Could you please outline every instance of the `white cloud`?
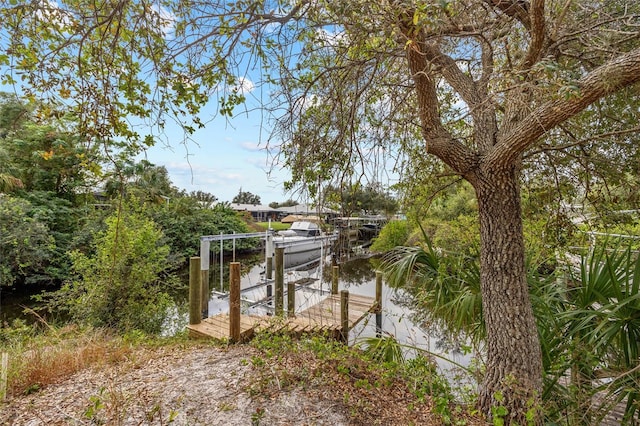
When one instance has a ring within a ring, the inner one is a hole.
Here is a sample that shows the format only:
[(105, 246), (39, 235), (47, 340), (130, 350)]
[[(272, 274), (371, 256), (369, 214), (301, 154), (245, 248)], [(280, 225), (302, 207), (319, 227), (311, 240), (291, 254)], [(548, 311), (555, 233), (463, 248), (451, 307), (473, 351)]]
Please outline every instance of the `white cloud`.
[(254, 83), (250, 80), (244, 77), (238, 77), (237, 84), (231, 87), (229, 90), (239, 94), (244, 94), (251, 93), (255, 87)]
[(165, 8), (158, 2), (148, 5), (146, 5), (143, 13), (143, 18), (145, 21), (144, 25), (152, 31), (156, 31), (165, 38), (171, 38), (175, 28), (176, 18), (174, 14)]
[(172, 183), (177, 187), (186, 189), (187, 191), (200, 190), (211, 193), (219, 197), (230, 188), (235, 188), (241, 186), (246, 177), (246, 174), (232, 169), (222, 169), (201, 164), (191, 164), (184, 162), (168, 162), (163, 164), (169, 173)]
[(265, 24), (262, 29), (264, 34), (269, 35), (277, 33), (280, 29), (282, 25), (278, 22), (270, 22), (266, 24)]
[(346, 36), (345, 32), (333, 32), (322, 28), (317, 30), (318, 39), (323, 42), (327, 46), (338, 46), (341, 42), (345, 40)]
[(317, 107), (315, 106), (321, 105), (321, 99), (315, 94), (309, 94), (309, 95), (295, 99), (294, 103), (292, 107), (294, 114), (302, 114), (310, 108)]
[(72, 21), (72, 17), (67, 11), (63, 10), (55, 0), (43, 0), (37, 7), (35, 12), (37, 19), (54, 25), (62, 30), (71, 25)]
[(260, 146), (260, 144), (253, 142), (243, 142), (239, 144), (240, 147), (247, 151), (256, 152), (265, 150), (264, 149), (264, 148)]
[(150, 23), (162, 33), (165, 37), (169, 37), (172, 34), (176, 24), (176, 16), (160, 5), (160, 3), (155, 3), (145, 10), (146, 17)]
[(152, 21), (164, 35), (166, 37), (170, 35), (174, 31), (175, 27), (176, 18), (174, 14), (170, 12), (159, 4), (151, 5), (149, 13)]
[(280, 201), (284, 200), (282, 183), (286, 177), (280, 172), (267, 175), (268, 168), (264, 160), (246, 158), (238, 168), (222, 168), (201, 164), (189, 164), (185, 162), (157, 162), (157, 165), (162, 165), (166, 167), (173, 185), (189, 192), (199, 190), (213, 194), (221, 201), (231, 201), (241, 188), (260, 196), (265, 204), (271, 201)]

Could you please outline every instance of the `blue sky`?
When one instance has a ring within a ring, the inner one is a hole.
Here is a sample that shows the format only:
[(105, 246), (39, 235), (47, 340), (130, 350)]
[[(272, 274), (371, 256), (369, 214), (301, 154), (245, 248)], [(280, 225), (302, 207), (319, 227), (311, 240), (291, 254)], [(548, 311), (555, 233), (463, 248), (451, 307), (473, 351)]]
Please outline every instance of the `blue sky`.
[(261, 120), (259, 110), (248, 114), (239, 114), (233, 118), (218, 117), (191, 136), (193, 140), (185, 145), (180, 143), (183, 137), (180, 129), (168, 128), (165, 142), (160, 142), (146, 152), (146, 159), (159, 166), (166, 166), (174, 186), (189, 191), (199, 190), (211, 193), (221, 201), (231, 201), (241, 189), (260, 196), (262, 204), (268, 204), (274, 201), (281, 202), (291, 198), (291, 194), (284, 194), (283, 182), (288, 179), (289, 173), (280, 166), (276, 166), (270, 174), (272, 160), (265, 148), (267, 136), (271, 129), (267, 128), (260, 129)]
[[(210, 102), (202, 111), (201, 117), (206, 126), (190, 136), (191, 141), (181, 145), (184, 136), (177, 126), (167, 129), (166, 140), (149, 149), (146, 153), (146, 159), (156, 165), (166, 167), (174, 186), (189, 191), (199, 190), (213, 194), (221, 201), (230, 201), (242, 190), (260, 196), (263, 205), (274, 201), (281, 202), (294, 197), (284, 193), (283, 184), (291, 175), (280, 166), (272, 164), (273, 159), (266, 150), (266, 141), (272, 129), (260, 126), (267, 121), (262, 117), (259, 91), (269, 91), (268, 85), (262, 85), (258, 89), (250, 79), (252, 71), (250, 67), (245, 69), (248, 75), (240, 76), (236, 88), (246, 96), (246, 106), (237, 106), (234, 117), (229, 119), (218, 114), (217, 96), (212, 94)], [(159, 17), (166, 21), (163, 31), (167, 37), (171, 38), (175, 21), (174, 15), (158, 5)], [(209, 121), (208, 117), (216, 117)]]
[[(281, 202), (293, 197), (289, 194), (284, 194), (283, 183), (288, 179), (289, 173), (280, 167), (271, 167), (272, 160), (265, 149), (266, 139), (272, 129), (259, 127), (263, 122), (255, 96), (253, 82), (240, 78), (239, 90), (246, 94), (251, 112), (242, 112), (243, 106), (237, 108), (237, 115), (230, 119), (218, 115), (214, 120), (207, 120), (214, 116), (217, 109), (217, 96), (212, 95), (210, 104), (203, 108), (201, 117), (207, 128), (199, 130), (190, 137), (191, 141), (183, 145), (184, 135), (178, 125), (169, 125), (171, 119), (167, 119), (167, 127), (164, 135), (157, 135), (156, 144), (136, 159), (145, 158), (153, 164), (166, 167), (173, 185), (190, 192), (199, 190), (211, 193), (221, 201), (231, 201), (241, 189), (260, 196), (262, 204), (268, 204), (274, 201)], [(165, 23), (161, 30), (171, 39), (175, 17), (161, 7), (154, 6), (159, 8), (156, 12)], [(0, 91), (21, 93), (21, 87), (10, 87), (0, 86)], [(150, 130), (137, 123), (136, 129), (141, 135), (149, 134)], [(47, 0), (46, 5), (53, 10), (61, 6), (54, 0)], [(48, 9), (48, 15), (53, 14), (60, 19), (57, 14)], [(157, 132), (156, 126), (151, 133)]]

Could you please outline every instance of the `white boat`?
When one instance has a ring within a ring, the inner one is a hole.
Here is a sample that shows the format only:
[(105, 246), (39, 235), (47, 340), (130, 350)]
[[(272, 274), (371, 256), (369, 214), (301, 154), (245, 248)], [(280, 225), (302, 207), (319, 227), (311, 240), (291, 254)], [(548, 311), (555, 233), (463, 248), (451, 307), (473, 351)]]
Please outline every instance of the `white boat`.
[(314, 222), (302, 221), (292, 222), (290, 229), (280, 231), (271, 237), (271, 255), (275, 260), (275, 247), (284, 247), (284, 269), (300, 268), (314, 263), (320, 260), (320, 258), (330, 253), (332, 243), (336, 240), (336, 235), (327, 235), (323, 234), (319, 226)]

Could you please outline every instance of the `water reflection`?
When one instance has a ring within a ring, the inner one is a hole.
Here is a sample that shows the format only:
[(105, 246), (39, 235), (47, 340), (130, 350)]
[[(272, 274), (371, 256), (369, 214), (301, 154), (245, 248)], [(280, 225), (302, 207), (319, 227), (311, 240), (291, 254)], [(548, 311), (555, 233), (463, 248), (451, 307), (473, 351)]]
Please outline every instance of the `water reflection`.
[[(426, 326), (422, 320), (425, 316), (416, 311), (412, 296), (401, 289), (394, 289), (383, 283), (382, 302), (382, 333), (394, 337), (401, 344), (411, 348), (406, 349), (406, 356), (412, 357), (418, 351), (426, 351), (437, 355), (436, 362), (443, 371), (451, 370), (457, 364), (467, 367), (471, 361), (471, 356), (458, 350), (458, 344), (451, 342), (433, 325)], [(295, 283), (296, 293), (296, 312), (300, 312), (319, 302), (329, 294), (331, 289), (332, 269), (329, 261), (307, 271), (292, 271), (285, 273), (285, 293), (288, 283)], [(272, 293), (265, 284), (264, 267), (263, 263), (253, 263), (253, 266), (245, 266), (245, 260), (241, 259), (243, 274), (241, 281), (241, 310), (243, 314), (270, 315), (274, 312), (269, 296)], [(378, 260), (361, 258), (348, 261), (340, 265), (339, 290), (348, 290), (353, 294), (375, 297), (375, 272)], [(226, 264), (220, 281), (218, 269), (211, 273), (209, 306), (209, 316), (228, 312), (228, 274)], [(356, 343), (364, 338), (376, 336), (376, 326), (375, 315), (371, 314), (350, 332), (350, 342)], [(447, 375), (452, 378), (453, 373)]]
[[(416, 312), (413, 297), (402, 289), (394, 289), (383, 283), (382, 301), (383, 307), (382, 330), (391, 335), (401, 344), (413, 347), (417, 350), (425, 350), (467, 367), (472, 358), (458, 350), (457, 344), (444, 338), (434, 325), (427, 326), (420, 320), (424, 316)], [(341, 288), (347, 289), (353, 293), (375, 297), (375, 267), (377, 263), (375, 259), (359, 259), (350, 262), (349, 268), (344, 267), (344, 275), (341, 270)], [(355, 341), (360, 337), (375, 336), (375, 321), (368, 321), (360, 331), (357, 327), (353, 332)], [(454, 365), (441, 358), (436, 360), (442, 368), (450, 368)], [(354, 271), (354, 276), (349, 278), (348, 271)], [(406, 355), (411, 356), (411, 349)]]

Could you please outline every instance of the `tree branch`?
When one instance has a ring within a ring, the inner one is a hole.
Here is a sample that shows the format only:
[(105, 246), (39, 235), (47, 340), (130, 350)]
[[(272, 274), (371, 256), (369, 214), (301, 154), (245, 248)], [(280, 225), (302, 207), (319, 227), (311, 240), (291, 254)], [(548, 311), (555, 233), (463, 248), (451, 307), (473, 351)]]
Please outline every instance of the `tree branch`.
[(529, 31), (531, 31), (532, 25), (529, 13), (529, 2), (522, 0), (483, 0), (488, 4), (493, 7), (498, 9), (508, 16), (517, 20)]
[[(254, 4), (254, 9), (233, 12), (229, 11), (216, 16), (210, 16), (211, 19), (224, 17), (228, 18), (233, 15), (242, 16), (249, 15), (245, 22), (238, 24), (238, 28), (234, 29), (235, 38), (239, 40), (246, 30), (252, 26), (257, 24), (264, 25), (268, 23), (278, 23), (282, 25), (299, 18), (296, 14), (305, 6), (307, 6), (307, 2), (301, 2), (298, 4), (294, 5), (286, 15), (277, 15), (273, 13), (256, 13)], [(221, 35), (221, 27), (213, 27), (210, 31), (202, 34), (187, 43), (179, 49), (176, 49), (171, 55), (169, 60), (175, 60), (194, 46), (203, 44), (207, 40)]]
[(534, 110), (501, 139), (486, 159), (488, 163), (507, 165), (514, 161), (527, 149), (535, 143), (544, 133), (577, 114), (601, 98), (615, 92), (620, 89), (640, 81), (640, 48), (627, 53), (594, 70), (577, 82), (578, 90), (571, 96), (566, 98), (550, 100)]
[[(602, 133), (591, 137), (579, 140), (574, 140), (574, 142), (558, 145), (543, 145), (537, 149), (527, 153), (526, 157), (531, 157), (545, 152), (556, 151), (564, 151), (570, 148), (578, 146), (582, 146), (592, 142), (625, 135), (640, 132), (640, 126), (635, 126), (628, 129), (621, 130)], [(572, 134), (571, 137), (575, 138)]]
[(419, 45), (428, 61), (438, 66), (442, 75), (447, 81), (460, 95), (465, 102), (473, 109), (480, 101), (476, 87), (474, 82), (470, 75), (463, 73), (456, 62), (450, 57), (444, 54), (438, 49), (434, 43), (424, 43)]
[(530, 31), (531, 39), (528, 51), (523, 64), (523, 68), (527, 70), (535, 64), (539, 58), (543, 48), (545, 39), (544, 0), (532, 0), (529, 12), (531, 27)]
[[(449, 56), (445, 55), (432, 43), (420, 44), (428, 61), (438, 66), (440, 72), (444, 78), (461, 97), (468, 106), (474, 122), (474, 138), (479, 151), (484, 152), (493, 146), (497, 127), (494, 108), (486, 92), (488, 80), (488, 74), (482, 76), (477, 84), (470, 75), (463, 72), (455, 61)], [(482, 58), (484, 71), (489, 73), (493, 68), (493, 58), (490, 45), (484, 42)]]
[(464, 175), (476, 166), (475, 158), (469, 149), (459, 142), (453, 139), (443, 126), (439, 115), (438, 104), (435, 82), (430, 71), (430, 65), (423, 53), (419, 51), (416, 43), (409, 43), (407, 47), (407, 60), (415, 84), (423, 136), (427, 144), (426, 151), (436, 156), (458, 173)]

